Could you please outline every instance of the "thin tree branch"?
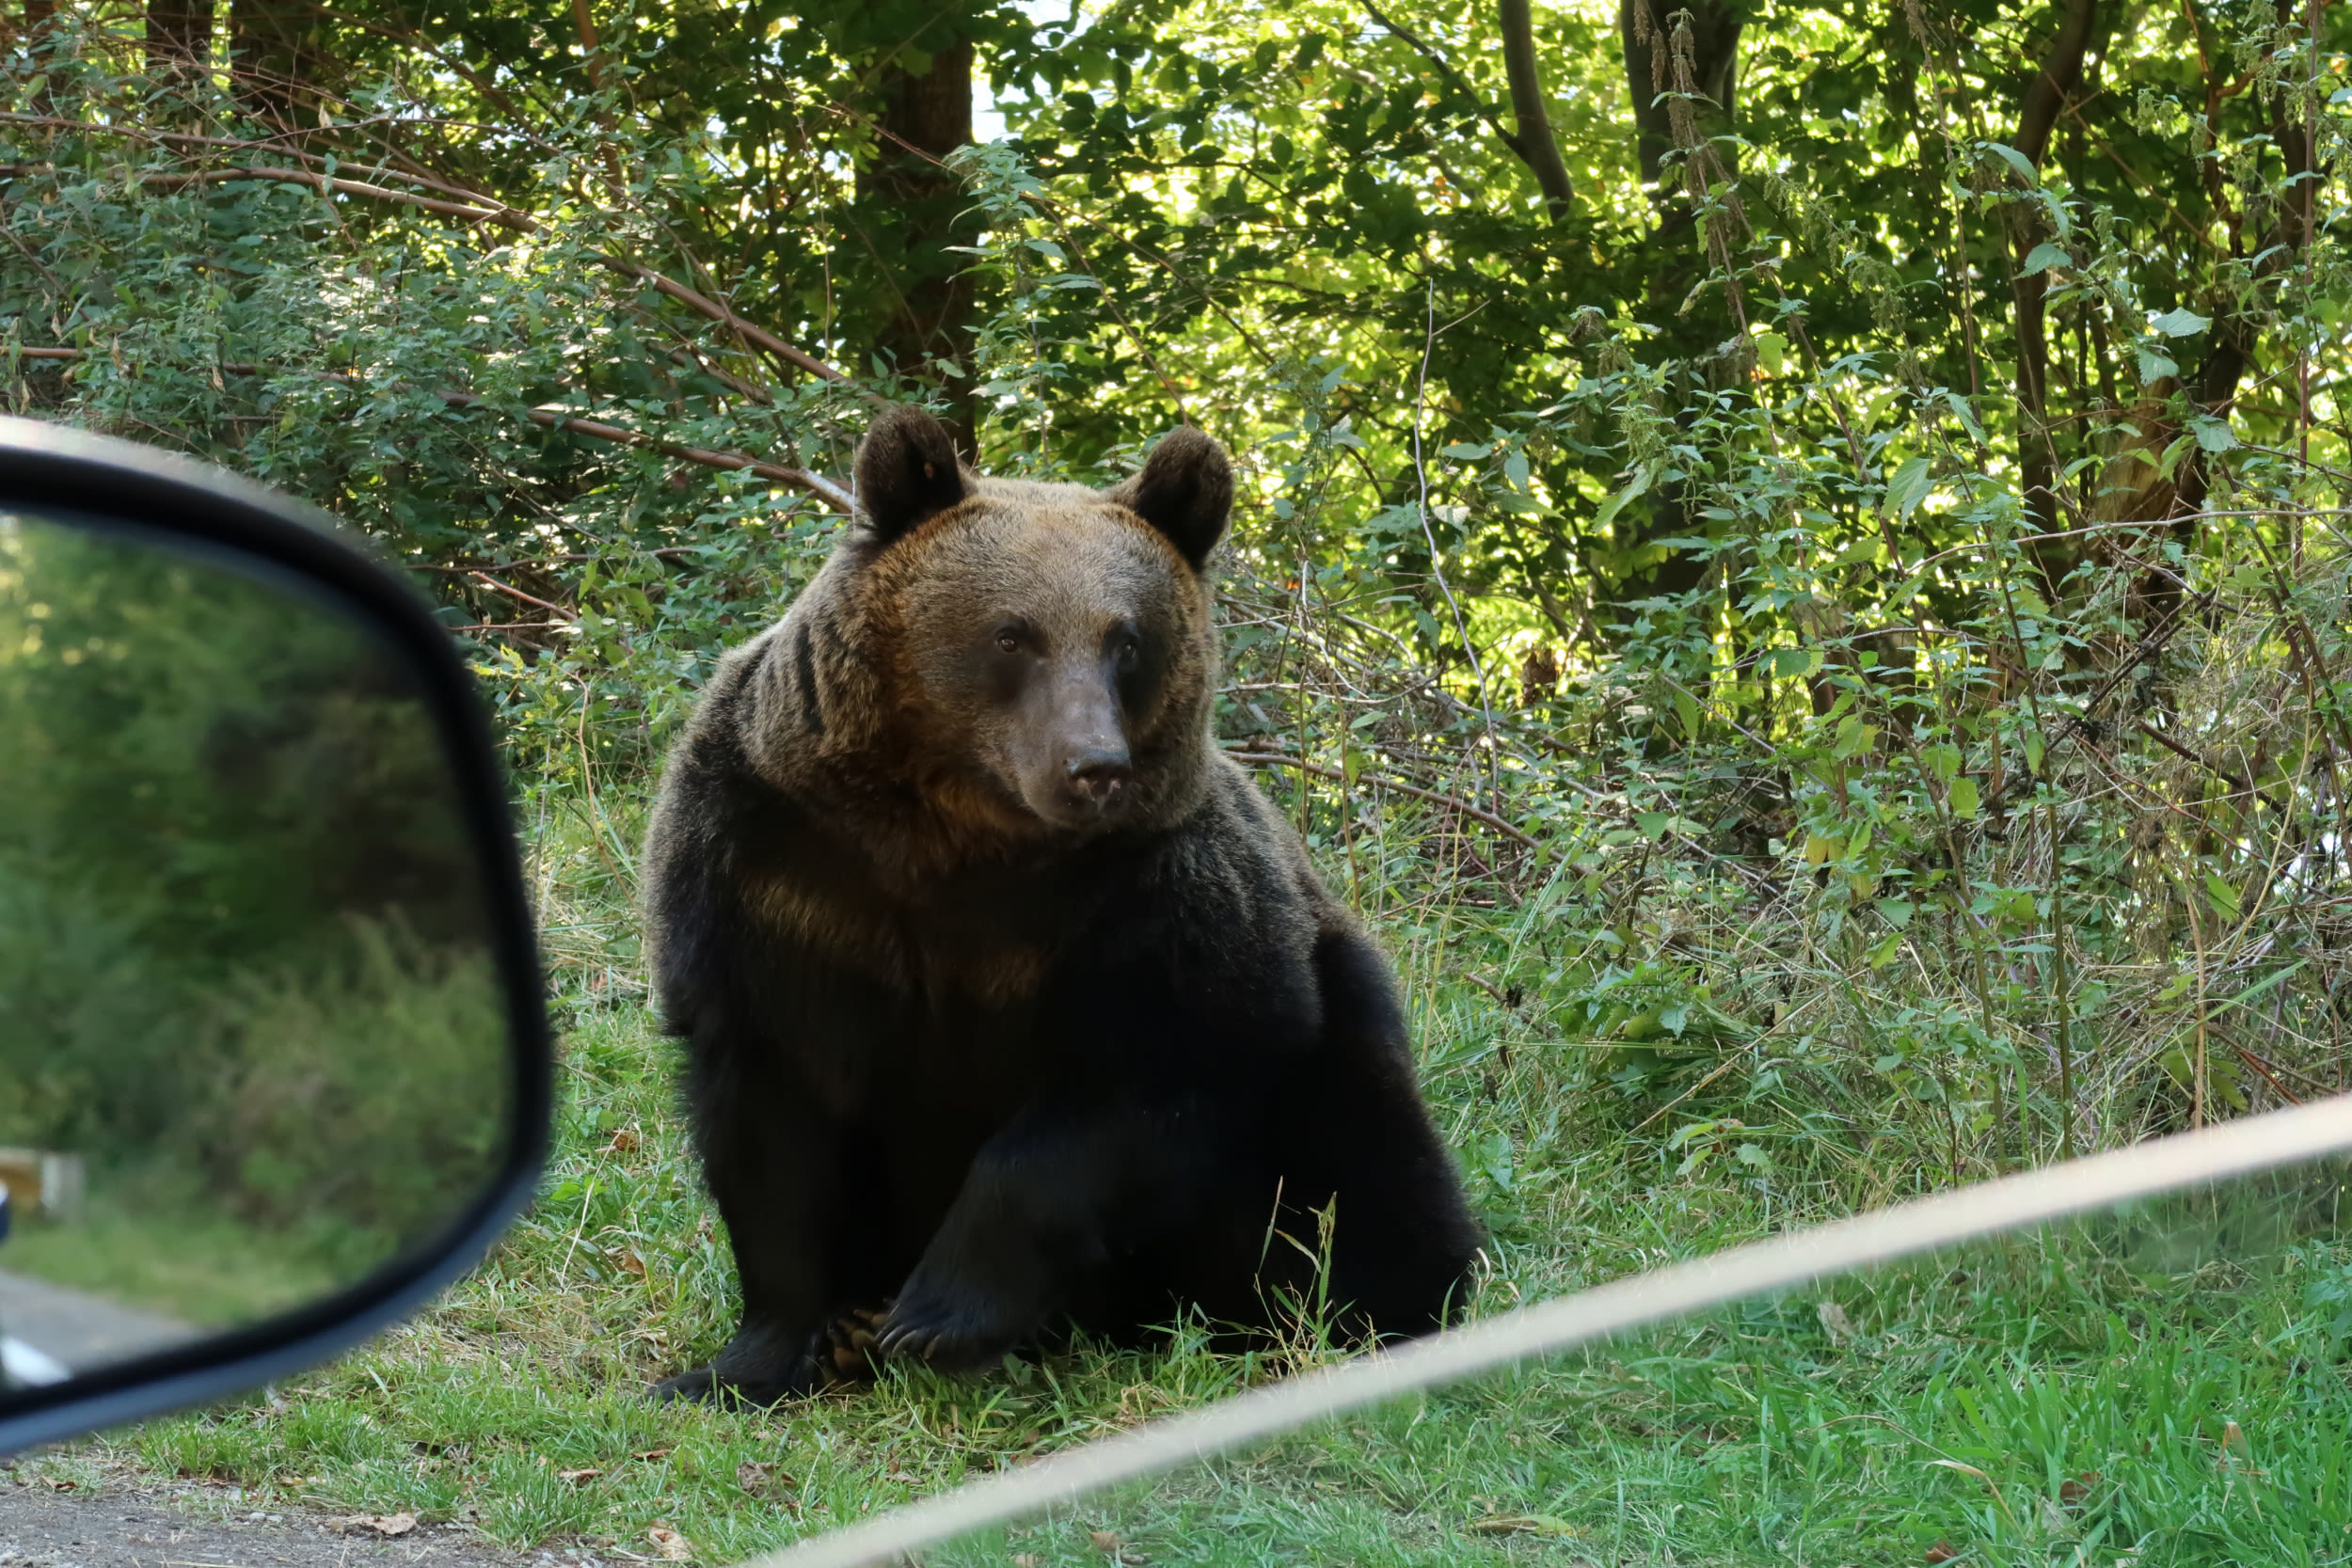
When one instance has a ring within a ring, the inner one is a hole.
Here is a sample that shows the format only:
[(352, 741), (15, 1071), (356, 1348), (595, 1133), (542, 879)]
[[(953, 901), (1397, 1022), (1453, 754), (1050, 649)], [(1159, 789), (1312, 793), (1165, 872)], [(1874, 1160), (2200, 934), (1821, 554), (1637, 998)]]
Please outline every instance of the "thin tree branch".
[[(611, 424), (539, 408), (525, 409), (527, 419), (548, 429), (571, 432), (605, 441), (658, 451), (680, 460), (722, 470), (743, 471), (807, 491), (836, 512), (848, 515), (854, 506), (850, 493), (827, 479), (804, 469), (771, 463), (745, 453), (712, 450), (672, 442)], [(482, 404), (485, 401), (473, 394), (445, 390), (437, 395), (451, 407), (465, 408)]]
[(309, 186), (326, 195), (330, 191), (389, 201), (475, 222), (489, 221), (521, 231), (536, 230), (536, 221), (510, 208), (486, 208), (441, 200), (357, 181), (330, 177), (304, 168), (246, 166), (234, 168), (181, 172), (156, 171), (139, 177), (143, 184), (159, 188), (249, 181), (296, 183)]
[[(1380, 7), (1377, 0), (1364, 0), (1364, 7), (1391, 36), (1421, 56), (1457, 91), (1477, 105), (1477, 116), (1512, 154), (1536, 172), (1536, 181), (1543, 184), (1543, 173), (1529, 156), (1527, 142), (1501, 120), (1486, 103), (1486, 96), (1426, 40)], [(1543, 122), (1543, 134), (1550, 137), (1550, 119)], [(1552, 162), (1560, 162), (1560, 148), (1552, 148)], [(1513, 108), (1518, 108), (1518, 84), (1513, 88)], [(1518, 127), (1527, 127), (1527, 119), (1521, 119)], [(1550, 185), (1546, 185), (1546, 195), (1550, 195)], [(1566, 171), (1562, 168), (1562, 179), (1566, 179)]]
[(1534, 175), (1554, 222), (1566, 217), (1572, 207), (1575, 191), (1561, 156), (1546, 108), (1535, 47), (1530, 0), (1498, 0), (1504, 62), (1518, 135), (1514, 150)]

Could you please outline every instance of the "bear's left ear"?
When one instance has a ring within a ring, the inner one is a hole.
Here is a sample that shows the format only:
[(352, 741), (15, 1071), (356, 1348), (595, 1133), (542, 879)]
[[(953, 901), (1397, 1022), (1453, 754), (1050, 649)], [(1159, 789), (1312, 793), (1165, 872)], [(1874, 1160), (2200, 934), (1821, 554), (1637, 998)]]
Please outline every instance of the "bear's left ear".
[(970, 494), (949, 433), (934, 417), (914, 407), (893, 406), (880, 412), (858, 449), (854, 465), (856, 507), (883, 544), (898, 539), (925, 519), (957, 504)]
[(1232, 499), (1232, 470), (1229, 456), (1220, 444), (1196, 429), (1182, 426), (1158, 442), (1137, 475), (1103, 492), (1104, 499), (1131, 509), (1164, 534), (1198, 571), (1225, 531)]

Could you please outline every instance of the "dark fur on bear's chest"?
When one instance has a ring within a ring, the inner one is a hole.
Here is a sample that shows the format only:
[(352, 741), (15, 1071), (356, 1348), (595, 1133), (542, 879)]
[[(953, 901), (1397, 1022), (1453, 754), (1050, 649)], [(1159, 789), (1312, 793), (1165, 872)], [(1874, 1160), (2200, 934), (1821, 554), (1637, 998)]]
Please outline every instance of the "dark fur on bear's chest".
[[(1064, 489), (954, 490), (940, 519), (907, 536), (901, 482), (946, 492), (945, 436), (881, 423), (860, 456), (861, 499), (877, 512), (775, 629), (723, 662), (670, 762), (644, 856), (656, 988), (668, 1028), (686, 1037), (684, 1088), (706, 1178), (730, 1231), (742, 1295), (742, 1326), (714, 1363), (665, 1384), (669, 1393), (775, 1399), (821, 1386), (870, 1345), (950, 1367), (978, 1365), (1063, 1322), (1121, 1336), (1196, 1308), (1218, 1323), (1264, 1323), (1298, 1303), (1327, 1298), (1343, 1329), (1415, 1333), (1434, 1327), (1465, 1282), (1479, 1235), (1419, 1096), (1403, 1019), (1378, 950), (1317, 880), (1294, 832), (1206, 736), (1216, 640), (1197, 568), (1215, 534), (1184, 520), (1231, 490), (1153, 490), (1153, 467), (1108, 500)], [(1185, 461), (1225, 460), (1197, 438)]]

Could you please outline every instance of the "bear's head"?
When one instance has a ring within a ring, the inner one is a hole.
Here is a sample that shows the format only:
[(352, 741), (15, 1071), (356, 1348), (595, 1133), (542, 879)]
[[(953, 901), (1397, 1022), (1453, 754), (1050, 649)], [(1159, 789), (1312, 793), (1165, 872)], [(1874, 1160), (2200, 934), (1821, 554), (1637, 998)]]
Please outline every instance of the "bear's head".
[(1188, 809), (1201, 788), (1217, 657), (1204, 562), (1226, 529), (1232, 490), (1232, 464), (1221, 446), (1195, 430), (1180, 429), (1158, 443), (1136, 476), (1109, 489), (979, 477), (960, 465), (947, 431), (927, 413), (894, 407), (876, 419), (855, 460), (864, 643), (885, 666), (873, 671), (897, 744), (889, 749), (929, 802), (1000, 837), (1064, 836), (1162, 823)]

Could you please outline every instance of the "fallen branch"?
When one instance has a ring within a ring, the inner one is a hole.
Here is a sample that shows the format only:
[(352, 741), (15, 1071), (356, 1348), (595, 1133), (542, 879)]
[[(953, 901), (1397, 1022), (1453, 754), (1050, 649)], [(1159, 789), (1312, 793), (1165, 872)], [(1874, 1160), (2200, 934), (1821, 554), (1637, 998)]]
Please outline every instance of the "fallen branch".
[(2247, 1048), (2241, 1046), (2235, 1048), (2241, 1058), (2268, 1083), (2272, 1089), (2291, 1105), (2301, 1105), (2303, 1101), (2285, 1088), (2274, 1074), (2268, 1064)]
[(1456, 797), (1417, 785), (1366, 769), (1359, 769), (1354, 780), (1340, 769), (1308, 762), (1283, 752), (1255, 752), (1226, 748), (1225, 754), (1242, 763), (1263, 767), (1289, 767), (1317, 777), (1346, 784), (1366, 780), (1459, 812), (1529, 848), (1541, 847), (1534, 838), (1498, 816)]

